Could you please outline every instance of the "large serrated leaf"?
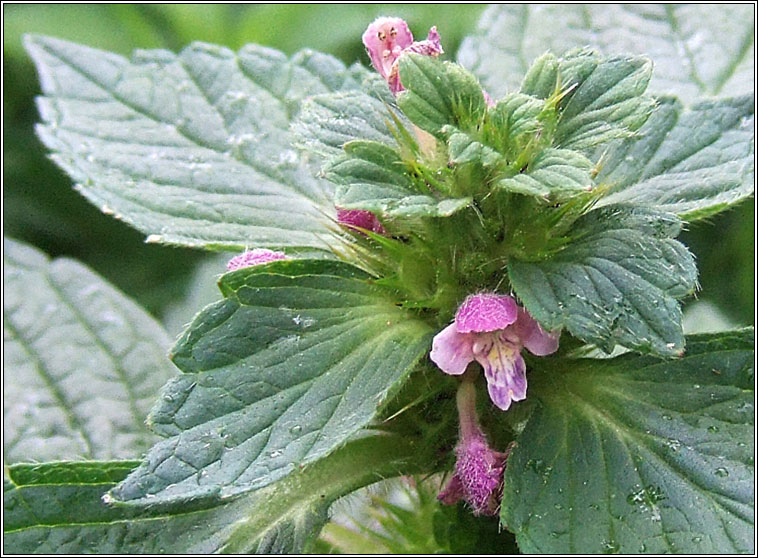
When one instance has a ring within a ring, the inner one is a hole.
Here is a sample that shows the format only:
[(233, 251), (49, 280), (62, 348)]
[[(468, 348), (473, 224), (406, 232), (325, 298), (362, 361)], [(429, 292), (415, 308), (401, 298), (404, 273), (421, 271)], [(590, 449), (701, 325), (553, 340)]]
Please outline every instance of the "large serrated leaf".
[(597, 5), (535, 5), (508, 4), (490, 7), (482, 16), (477, 33), (465, 40), (458, 54), (459, 62), (473, 71), (495, 98), (517, 89), (532, 62), (548, 49), (558, 56), (575, 47), (590, 46), (608, 54), (636, 54), (648, 56), (656, 64), (649, 91), (654, 94), (673, 94), (690, 103), (704, 96), (739, 95), (752, 92), (754, 88), (754, 12), (752, 6), (731, 4), (667, 5), (619, 4)]
[(325, 261), (296, 260), (275, 262), (230, 273), (221, 278), (221, 288), (227, 298), (203, 310), (175, 346), (173, 360), (185, 373), (168, 384), (149, 418), (155, 431), (170, 438), (152, 447), (143, 464), (112, 492), (116, 499), (141, 504), (182, 501), (205, 497), (228, 497), (264, 487), (305, 465), (325, 456), (370, 422), (383, 403), (398, 389), (429, 345), (430, 328), (406, 313), (370, 284), (369, 277), (353, 266)]
[(29, 36), (25, 45), (37, 64), (44, 95), (38, 99), (43, 122), (37, 130), (55, 159), (78, 184), (77, 188), (92, 202), (151, 236), (151, 241), (193, 246), (241, 248), (252, 245), (298, 249), (325, 249), (328, 218), (335, 211), (331, 204), (332, 185), (313, 176), (314, 166), (293, 148), (290, 121), (297, 113), (302, 100), (311, 95), (359, 88), (359, 71), (347, 69), (336, 59), (306, 50), (289, 59), (276, 50), (250, 45), (236, 53), (214, 45), (194, 43), (177, 55), (164, 51), (136, 51), (131, 59), (52, 38)]
[(66, 258), (51, 260), (32, 247), (4, 239), (4, 456), (5, 462), (80, 458), (103, 459), (136, 457), (148, 449), (156, 439), (145, 427), (143, 422), (160, 387), (176, 372), (165, 355), (171, 341), (163, 328), (134, 303), (83, 265)]
[(508, 268), (512, 286), (530, 313), (548, 329), (565, 327), (575, 336), (587, 342), (597, 344), (609, 353), (617, 344), (643, 352), (666, 356), (678, 355), (684, 348), (680, 309), (676, 299), (692, 292), (696, 284), (697, 271), (692, 256), (682, 244), (672, 238), (680, 231), (680, 223), (675, 216), (641, 208), (621, 206), (608, 206), (588, 213), (576, 222), (571, 232), (576, 237), (572, 243), (546, 260), (538, 262), (510, 261)]
[(694, 220), (712, 215), (751, 195), (754, 189), (754, 95), (704, 102), (685, 110), (677, 100), (663, 98), (654, 114), (639, 132), (639, 138), (631, 138), (620, 143), (603, 162), (597, 181), (609, 184), (612, 194), (602, 200), (600, 204), (633, 203), (677, 214), (686, 220)]
[(303, 103), (301, 111), (293, 127), (304, 147), (327, 157), (333, 157), (342, 154), (342, 148), (347, 142), (355, 140), (367, 140), (385, 143), (392, 146), (396, 143), (388, 125), (393, 116), (400, 118), (399, 113), (391, 112), (390, 105), (386, 104), (376, 97), (360, 91), (317, 95), (308, 99)]
[(540, 400), (507, 463), (501, 518), (503, 523), (516, 534), (521, 552), (554, 554), (647, 553), (721, 554), (754, 553), (754, 420), (753, 330), (688, 337), (687, 352), (681, 360), (670, 361), (627, 355), (610, 360), (554, 360), (535, 362), (530, 377), (530, 394)]
[(123, 554), (134, 553), (299, 553), (307, 550), (326, 520), (326, 511), (334, 500), (364, 485), (399, 474), (411, 474), (428, 471), (428, 456), (422, 455), (411, 441), (388, 435), (372, 435), (349, 443), (321, 462), (292, 474), (285, 479), (252, 495), (208, 508), (198, 507), (170, 509), (136, 509), (130, 506), (106, 506), (102, 501), (103, 494), (116, 483), (122, 480), (138, 462), (99, 462), (20, 464), (6, 468), (4, 498), (4, 552), (9, 553)]

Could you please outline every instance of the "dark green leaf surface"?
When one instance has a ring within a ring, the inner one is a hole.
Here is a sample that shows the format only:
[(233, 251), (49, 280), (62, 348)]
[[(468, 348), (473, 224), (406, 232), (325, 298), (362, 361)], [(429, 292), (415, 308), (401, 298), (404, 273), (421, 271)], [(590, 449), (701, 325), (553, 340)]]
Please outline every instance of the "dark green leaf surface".
[(209, 508), (186, 507), (172, 511), (160, 509), (139, 510), (129, 506), (107, 506), (102, 501), (103, 494), (117, 482), (123, 479), (139, 462), (99, 462), (20, 464), (6, 468), (4, 499), (4, 552), (9, 553), (148, 553), (205, 553), (218, 552), (251, 553), (297, 553), (305, 551), (319, 532), (329, 507), (336, 498), (367, 484), (399, 474), (425, 471), (424, 458), (412, 442), (387, 435), (373, 435), (350, 443), (339, 449), (326, 460), (292, 474), (285, 479), (253, 495)]
[(548, 329), (565, 327), (575, 336), (587, 342), (596, 344), (608, 352), (617, 344), (646, 353), (670, 356), (680, 353), (684, 347), (680, 307), (675, 299), (692, 292), (696, 284), (697, 271), (692, 256), (682, 244), (672, 238), (680, 231), (680, 223), (674, 216), (645, 209), (621, 206), (610, 206), (592, 211), (577, 221), (571, 233), (577, 237), (573, 242), (550, 258), (539, 262), (512, 261), (508, 267), (512, 286), (530, 313)]
[(180, 501), (207, 496), (227, 497), (264, 487), (304, 465), (325, 456), (370, 422), (379, 407), (394, 393), (429, 346), (430, 327), (410, 317), (370, 284), (368, 276), (353, 266), (324, 261), (294, 260), (243, 269), (223, 276), (220, 285), (227, 298), (201, 311), (174, 349), (174, 361), (185, 373), (168, 384), (149, 418), (155, 431), (170, 438), (154, 446), (141, 466), (112, 493), (119, 500), (141, 504)]
[(83, 265), (68, 259), (51, 260), (32, 247), (4, 239), (4, 458), (6, 462), (87, 458), (103, 459), (136, 457), (148, 449), (156, 439), (145, 427), (144, 421), (159, 389), (176, 371), (165, 356), (171, 342), (162, 327), (130, 300)]
[(603, 162), (602, 170), (596, 179), (609, 185), (613, 193), (602, 200), (603, 205), (622, 202), (644, 205), (680, 215), (683, 219), (692, 220), (710, 216), (751, 195), (754, 190), (754, 95), (704, 102), (685, 110), (677, 100), (663, 99), (654, 114), (640, 131), (640, 137), (623, 141)]
[(754, 552), (754, 454), (753, 329), (688, 338), (687, 352), (681, 360), (663, 361), (629, 354), (612, 360), (546, 361), (542, 370), (536, 361), (530, 376), (530, 394), (541, 403), (530, 419), (507, 463), (501, 521), (516, 533), (521, 552), (562, 554), (637, 553), (733, 554)]
[(458, 53), (459, 62), (473, 71), (494, 98), (499, 98), (507, 92), (517, 90), (532, 62), (548, 50), (559, 56), (576, 47), (591, 46), (608, 55), (619, 54), (645, 55), (655, 62), (655, 69), (649, 90), (652, 94), (674, 94), (689, 104), (702, 97), (742, 95), (754, 91), (754, 11), (751, 5), (719, 4), (666, 5), (622, 4), (591, 5), (575, 4), (530, 5), (504, 4), (491, 7), (483, 13), (477, 33), (465, 40)]
[(39, 136), (53, 152), (53, 158), (78, 184), (77, 188), (94, 204), (150, 235), (149, 241), (195, 246), (242, 248), (251, 245), (297, 249), (324, 249), (329, 217), (335, 211), (331, 204), (332, 185), (313, 177), (313, 166), (293, 149), (290, 123), (305, 96), (358, 88), (363, 69), (348, 70), (335, 58), (305, 50), (289, 60), (280, 52), (250, 44), (236, 54), (226, 48), (196, 42), (177, 55), (164, 51), (137, 51), (130, 59), (56, 39), (32, 36), (25, 43), (38, 68), (44, 95), (38, 102), (44, 124), (38, 127)]

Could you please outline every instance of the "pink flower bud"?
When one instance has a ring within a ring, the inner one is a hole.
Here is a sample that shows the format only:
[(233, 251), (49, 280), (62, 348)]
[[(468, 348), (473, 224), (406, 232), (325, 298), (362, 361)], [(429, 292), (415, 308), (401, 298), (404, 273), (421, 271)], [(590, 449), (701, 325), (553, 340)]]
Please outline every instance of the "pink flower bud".
[(340, 224), (349, 227), (363, 229), (380, 234), (385, 235), (386, 231), (375, 215), (369, 211), (365, 210), (349, 210), (337, 208), (337, 219)]

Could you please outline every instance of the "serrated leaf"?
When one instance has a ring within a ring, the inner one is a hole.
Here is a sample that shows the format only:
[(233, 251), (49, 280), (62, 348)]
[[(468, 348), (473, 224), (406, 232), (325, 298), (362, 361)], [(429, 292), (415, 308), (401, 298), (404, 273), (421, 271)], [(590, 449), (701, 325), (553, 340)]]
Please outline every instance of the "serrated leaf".
[(4, 552), (11, 553), (121, 554), (126, 553), (209, 553), (213, 552), (260, 553), (300, 553), (308, 549), (326, 519), (325, 512), (334, 500), (364, 485), (398, 474), (427, 471), (427, 456), (422, 455), (410, 441), (387, 435), (372, 435), (343, 446), (328, 458), (252, 495), (208, 508), (185, 506), (174, 510), (161, 508), (136, 509), (131, 506), (107, 506), (102, 501), (102, 495), (136, 466), (139, 462), (99, 462), (20, 464), (6, 468), (4, 499)]
[(696, 286), (697, 270), (692, 256), (682, 244), (673, 239), (681, 228), (675, 216), (641, 208), (618, 206), (609, 206), (592, 211), (578, 220), (571, 232), (575, 240), (550, 258), (539, 262), (510, 261), (508, 268), (512, 286), (530, 313), (547, 329), (565, 327), (573, 335), (586, 342), (596, 344), (609, 353), (618, 344), (641, 352), (673, 357), (684, 349), (680, 309), (676, 299), (692, 292)]
[(495, 182), (493, 186), (507, 191), (553, 199), (559, 199), (581, 192), (586, 192), (592, 189), (593, 183), (590, 173), (593, 165), (589, 160), (578, 152), (562, 149), (544, 149), (537, 156), (526, 171)]
[(753, 330), (688, 337), (687, 352), (681, 360), (663, 361), (629, 354), (610, 360), (555, 360), (535, 362), (530, 377), (530, 394), (541, 403), (528, 422), (507, 462), (501, 521), (515, 532), (521, 552), (554, 554), (645, 553), (721, 554), (754, 553), (754, 425)]
[(476, 140), (469, 134), (457, 130), (449, 126), (443, 129), (448, 136), (448, 154), (451, 162), (455, 164), (462, 164), (479, 162), (486, 167), (497, 167), (504, 159), (501, 154), (492, 148)]
[(177, 55), (164, 51), (136, 51), (131, 59), (52, 38), (28, 36), (25, 44), (37, 65), (44, 95), (37, 100), (44, 123), (37, 128), (41, 139), (53, 152), (52, 158), (78, 183), (77, 188), (93, 203), (148, 234), (151, 241), (192, 246), (242, 248), (252, 245), (297, 249), (324, 249), (329, 215), (333, 214), (331, 184), (313, 177), (313, 165), (293, 149), (290, 122), (305, 97), (332, 91), (358, 89), (361, 71), (347, 69), (336, 59), (306, 50), (289, 59), (277, 51), (250, 44), (236, 54), (226, 48), (200, 43), (192, 44)]
[(346, 209), (361, 209), (391, 217), (410, 217), (423, 216), (446, 217), (471, 204), (471, 198), (440, 199), (420, 191), (411, 179), (399, 154), (393, 148), (381, 143), (356, 140), (345, 145), (346, 156), (332, 162), (326, 169), (326, 173), (329, 178), (340, 185), (337, 190), (335, 202), (338, 207)]
[(648, 91), (653, 94), (674, 94), (689, 104), (704, 96), (731, 96), (749, 93), (754, 90), (754, 12), (751, 6), (730, 4), (666, 5), (621, 4), (593, 5), (524, 5), (506, 4), (490, 7), (482, 16), (477, 33), (465, 40), (458, 53), (459, 62), (473, 71), (488, 91), (496, 98), (517, 89), (532, 62), (548, 49), (558, 56), (571, 49), (587, 45), (608, 55), (628, 53), (647, 56), (655, 62), (655, 71)]
[(459, 65), (453, 63), (440, 61), (433, 57), (409, 54), (399, 58), (399, 70), (401, 81), (406, 89), (398, 95), (397, 102), (404, 114), (421, 129), (438, 137), (443, 137), (442, 128), (448, 124), (463, 131), (472, 131), (481, 121), (487, 109), (481, 87), (475, 77)]
[(185, 373), (168, 384), (149, 418), (154, 431), (170, 438), (153, 446), (142, 465), (112, 492), (116, 499), (141, 505), (233, 496), (267, 486), (302, 466), (324, 457), (369, 423), (383, 403), (398, 389), (429, 345), (430, 327), (411, 317), (370, 284), (368, 275), (350, 265), (325, 261), (279, 261), (240, 270), (223, 276), (220, 284), (226, 298), (200, 312), (173, 350), (173, 360)]
[(541, 99), (545, 99), (551, 96), (560, 86), (559, 60), (554, 54), (547, 52), (535, 60), (529, 68), (521, 83), (520, 89), (520, 93)]
[(695, 220), (712, 215), (751, 195), (754, 189), (754, 95), (703, 102), (685, 110), (675, 99), (662, 99), (655, 113), (639, 132), (639, 137), (622, 141), (603, 161), (602, 170), (596, 180), (609, 184), (612, 194), (602, 200), (600, 204), (633, 203), (677, 214), (686, 220)]
[(165, 355), (171, 341), (163, 328), (134, 303), (86, 267), (68, 258), (52, 260), (32, 247), (4, 238), (4, 458), (7, 463), (22, 461), (64, 459), (105, 459), (135, 457), (147, 450), (157, 438), (145, 429), (144, 421), (156, 394), (164, 383), (176, 373)]
[(645, 123), (655, 106), (654, 100), (643, 95), (646, 89), (652, 73), (652, 62), (644, 57), (617, 56), (605, 58), (581, 50), (577, 55), (569, 56), (559, 64), (563, 90), (568, 92), (560, 103), (560, 118), (554, 137), (554, 145), (575, 150), (584, 150), (615, 139), (627, 137)]
[(542, 100), (523, 93), (514, 93), (505, 96), (492, 108), (490, 116), (493, 124), (499, 132), (500, 140), (504, 147), (513, 145), (516, 149), (524, 147), (519, 141), (520, 137), (526, 134), (531, 134), (539, 130), (541, 126), (538, 118), (543, 110), (545, 104)]
[(395, 145), (395, 139), (387, 125), (391, 119), (390, 106), (373, 96), (360, 91), (317, 95), (306, 100), (303, 104), (298, 118), (292, 126), (306, 148), (328, 157), (341, 156), (343, 144), (355, 140), (367, 140)]
[(309, 552), (324, 523), (328, 520), (328, 508), (339, 497), (368, 484), (401, 474), (411, 474), (428, 471), (432, 460), (413, 440), (392, 435), (372, 435), (353, 441), (330, 456), (299, 472), (294, 473), (281, 481), (254, 494), (255, 511), (238, 523), (234, 532), (221, 550), (226, 553), (284, 553)]

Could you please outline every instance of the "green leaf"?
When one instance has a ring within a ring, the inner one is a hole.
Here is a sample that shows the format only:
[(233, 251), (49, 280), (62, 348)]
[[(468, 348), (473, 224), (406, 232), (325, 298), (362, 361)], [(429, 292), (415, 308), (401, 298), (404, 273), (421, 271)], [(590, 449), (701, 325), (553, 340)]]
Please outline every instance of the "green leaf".
[(654, 114), (640, 131), (640, 139), (632, 138), (620, 143), (603, 162), (603, 169), (596, 180), (610, 185), (612, 194), (602, 200), (601, 204), (634, 203), (677, 214), (687, 221), (710, 216), (753, 194), (754, 188), (754, 95), (704, 102), (685, 110), (678, 101), (669, 98), (663, 99)]
[(646, 57), (618, 56), (603, 58), (591, 52), (580, 51), (560, 62), (560, 68), (563, 90), (568, 92), (560, 102), (561, 114), (553, 142), (557, 146), (579, 150), (584, 150), (614, 139), (626, 137), (643, 125), (656, 105), (652, 98), (643, 96), (652, 74), (652, 62)]
[(332, 454), (300, 472), (296, 472), (279, 482), (253, 494), (254, 512), (238, 523), (235, 530), (222, 550), (226, 553), (291, 553), (311, 551), (313, 542), (328, 519), (328, 508), (336, 499), (365, 485), (402, 474), (411, 474), (429, 471), (433, 456), (422, 450), (417, 442), (406, 437), (373, 434), (358, 440), (352, 441)]
[(172, 510), (159, 508), (137, 509), (131, 506), (106, 506), (102, 500), (103, 494), (126, 476), (138, 462), (95, 462), (28, 464), (14, 465), (6, 469), (4, 497), (4, 552), (9, 553), (115, 553), (193, 553), (230, 552), (243, 553), (302, 552), (309, 548), (326, 518), (326, 511), (334, 500), (364, 485), (395, 475), (427, 471), (429, 457), (410, 440), (388, 435), (372, 435), (347, 444), (325, 459), (249, 496), (208, 508), (195, 506)]
[(159, 389), (176, 371), (165, 356), (170, 340), (163, 328), (134, 303), (83, 265), (66, 258), (51, 260), (32, 247), (4, 238), (4, 458), (6, 462), (61, 459), (105, 459), (135, 457), (147, 450), (156, 439), (145, 427), (144, 420)]
[(409, 54), (399, 58), (399, 70), (401, 81), (406, 90), (398, 95), (397, 102), (404, 114), (420, 128), (438, 137), (443, 137), (442, 128), (448, 124), (464, 131), (473, 131), (484, 117), (487, 107), (481, 87), (475, 77), (459, 65), (453, 63), (440, 61), (434, 57)]
[[(422, 192), (411, 179), (399, 154), (392, 148), (382, 143), (356, 140), (345, 145), (346, 156), (332, 162), (325, 171), (330, 179), (339, 184), (335, 202), (338, 207), (346, 209), (361, 209), (392, 217), (408, 217), (423, 216), (446, 217), (471, 204), (471, 198), (440, 199)], [(424, 189), (429, 193), (429, 187), (425, 184)]]
[(535, 60), (529, 68), (524, 77), (520, 89), (520, 93), (541, 99), (545, 99), (551, 96), (561, 85), (560, 80), (559, 61), (554, 54), (547, 52)]
[(194, 43), (177, 55), (164, 51), (136, 51), (130, 59), (52, 38), (29, 36), (25, 45), (38, 66), (44, 96), (37, 100), (44, 123), (37, 128), (41, 139), (53, 152), (53, 158), (78, 184), (77, 188), (92, 202), (149, 235), (148, 241), (194, 246), (239, 249), (252, 245), (297, 249), (324, 249), (329, 220), (324, 215), (333, 215), (331, 184), (313, 177), (314, 167), (293, 149), (290, 121), (297, 113), (302, 100), (311, 95), (359, 88), (359, 70), (347, 70), (340, 62), (326, 55), (304, 51), (288, 59), (280, 52), (254, 45), (245, 46), (238, 54), (219, 46)]
[(518, 154), (525, 146), (520, 140), (522, 136), (536, 133), (541, 127), (539, 117), (546, 105), (542, 100), (523, 93), (514, 93), (506, 96), (497, 103), (491, 112), (492, 123), (497, 131), (501, 150), (512, 149)]
[(370, 284), (369, 276), (351, 265), (325, 261), (293, 260), (246, 268), (223, 276), (220, 285), (226, 299), (204, 309), (174, 347), (173, 360), (185, 373), (168, 384), (148, 419), (155, 431), (170, 438), (152, 447), (143, 464), (112, 492), (116, 499), (141, 504), (182, 501), (205, 497), (225, 498), (266, 486), (305, 465), (324, 457), (371, 421), (379, 407), (395, 393), (429, 345), (430, 327), (411, 317)]
[(688, 104), (704, 96), (734, 96), (752, 92), (754, 88), (754, 12), (751, 6), (730, 4), (668, 5), (618, 4), (596, 5), (526, 5), (504, 4), (491, 7), (483, 13), (476, 35), (466, 39), (458, 52), (458, 61), (472, 71), (495, 99), (517, 89), (532, 62), (548, 50), (559, 56), (574, 48), (587, 45), (608, 55), (619, 54), (645, 55), (655, 62), (655, 71), (648, 91), (653, 94), (674, 94)]
[(695, 289), (697, 272), (692, 256), (682, 244), (673, 239), (682, 227), (675, 216), (635, 207), (609, 206), (592, 211), (578, 220), (570, 233), (576, 238), (563, 249), (544, 261), (534, 262), (511, 261), (508, 268), (512, 286), (528, 310), (544, 327), (551, 329), (566, 327), (571, 334), (608, 352), (617, 344), (642, 352), (666, 356), (678, 355), (684, 348), (680, 307), (675, 299), (691, 293)]
[(593, 165), (589, 160), (578, 152), (562, 149), (544, 149), (537, 156), (526, 171), (511, 177), (502, 179), (494, 183), (495, 187), (511, 192), (519, 193), (553, 199), (559, 199), (581, 192), (586, 192), (592, 189), (593, 183), (590, 173)]
[(474, 139), (471, 134), (461, 132), (447, 125), (443, 130), (449, 135), (448, 140), (448, 154), (451, 162), (457, 164), (474, 163), (478, 162), (487, 167), (497, 167), (504, 159), (501, 154), (492, 148)]
[(754, 414), (753, 329), (687, 338), (687, 353), (677, 361), (663, 361), (629, 354), (610, 360), (538, 360), (530, 373), (530, 392), (540, 403), (529, 421), (507, 463), (501, 519), (516, 534), (521, 552), (558, 554), (639, 553), (727, 554), (754, 553)]
[(353, 140), (369, 140), (395, 146), (395, 139), (388, 126), (392, 113), (400, 119), (400, 113), (390, 112), (390, 107), (374, 96), (358, 91), (318, 95), (308, 98), (303, 104), (298, 119), (292, 127), (300, 137), (304, 147), (319, 154), (330, 157), (342, 155), (342, 146)]

